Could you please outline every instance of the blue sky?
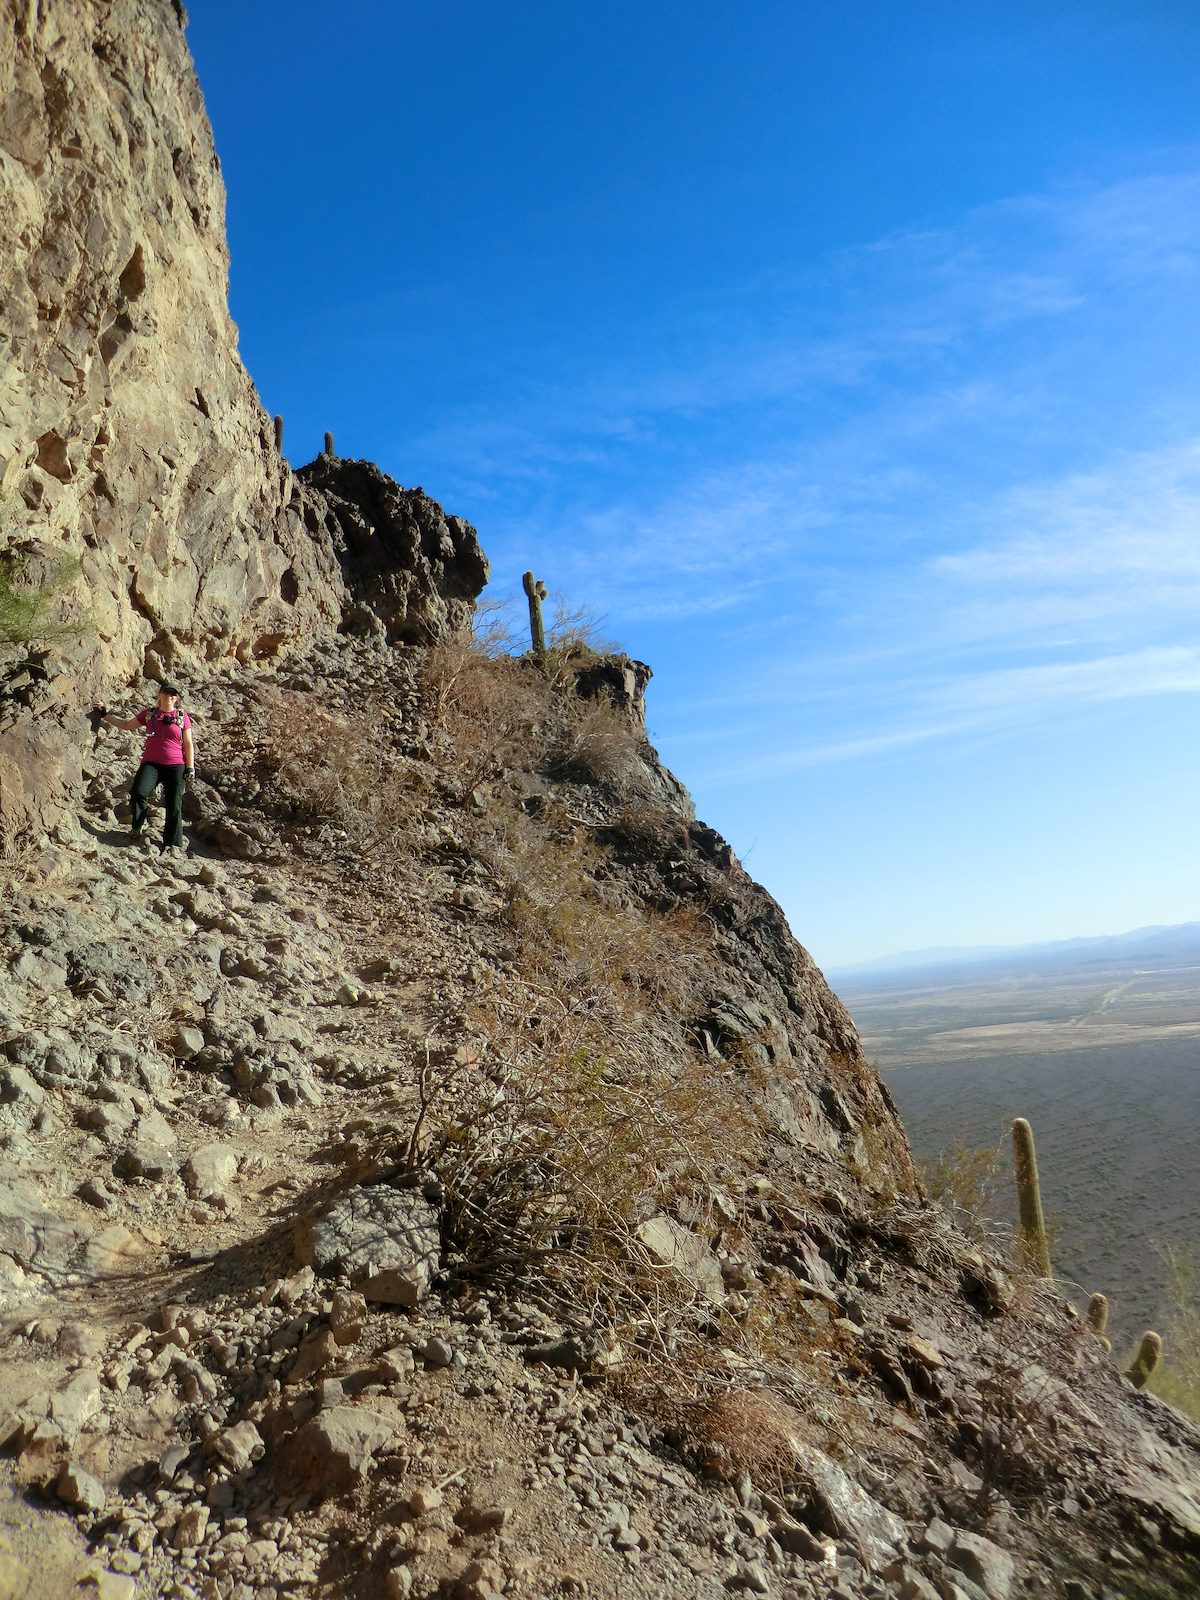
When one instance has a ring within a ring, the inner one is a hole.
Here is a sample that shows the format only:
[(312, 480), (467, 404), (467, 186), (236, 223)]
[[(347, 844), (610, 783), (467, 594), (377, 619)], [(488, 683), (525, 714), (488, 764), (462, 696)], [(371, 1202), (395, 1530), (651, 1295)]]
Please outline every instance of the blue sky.
[(1200, 10), (1189, 0), (768, 2), (449, 3), (435, 8), (361, 1), (338, 16), (306, 0), (195, 0), (189, 32), (228, 184), (233, 304), (243, 355), (269, 410), (286, 416), (285, 454), (307, 461), (331, 428), (340, 454), (368, 457), (477, 525), (502, 599), (529, 566), (655, 669), (648, 723), (661, 751), (825, 967), (926, 945), (1023, 942), (1200, 918), (1195, 822), (1200, 591)]

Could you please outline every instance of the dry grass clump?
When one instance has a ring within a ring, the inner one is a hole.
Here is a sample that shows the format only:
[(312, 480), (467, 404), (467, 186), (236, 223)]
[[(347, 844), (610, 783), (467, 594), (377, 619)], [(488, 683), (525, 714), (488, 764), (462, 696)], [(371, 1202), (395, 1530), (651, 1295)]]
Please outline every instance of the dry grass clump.
[(310, 697), (293, 691), (263, 689), (258, 696), (265, 722), (254, 760), (255, 775), (293, 822), (333, 825), (374, 862), (381, 876), (386, 876), (390, 854), (404, 845), (429, 782), (415, 764), (394, 754), (381, 732), (382, 719), (388, 714), (388, 707), (365, 704), (359, 716), (350, 718), (320, 709)]
[(618, 791), (625, 789), (635, 774), (643, 741), (638, 730), (628, 714), (605, 696), (593, 700), (577, 701), (550, 742), (548, 752), (548, 770), (556, 777), (579, 783), (604, 785)]
[(1168, 1246), (1160, 1250), (1168, 1270), (1168, 1291), (1171, 1309), (1164, 1336), (1164, 1358), (1146, 1385), (1161, 1398), (1195, 1420), (1200, 1421), (1200, 1259), (1194, 1251), (1179, 1250)]

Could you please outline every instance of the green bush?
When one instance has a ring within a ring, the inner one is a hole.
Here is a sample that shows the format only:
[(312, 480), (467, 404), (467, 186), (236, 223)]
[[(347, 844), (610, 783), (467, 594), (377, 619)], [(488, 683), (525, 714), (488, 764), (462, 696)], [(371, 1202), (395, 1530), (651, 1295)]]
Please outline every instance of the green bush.
[(78, 571), (78, 562), (63, 559), (52, 566), (47, 582), (35, 586), (23, 580), (23, 559), (15, 552), (9, 551), (0, 555), (0, 646), (23, 646), (52, 643), (80, 636), (81, 626), (54, 620), (49, 615), (52, 604), (73, 579)]

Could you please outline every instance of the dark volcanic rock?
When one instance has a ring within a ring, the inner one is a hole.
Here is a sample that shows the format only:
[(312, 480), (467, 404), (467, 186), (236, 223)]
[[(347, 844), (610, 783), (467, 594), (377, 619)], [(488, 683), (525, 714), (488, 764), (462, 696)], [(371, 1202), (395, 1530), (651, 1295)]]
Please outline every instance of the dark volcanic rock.
[[(403, 489), (373, 463), (322, 455), (296, 474), (304, 489), (317, 489), (327, 510), (323, 525), (333, 543), (350, 596), (343, 615), (350, 631), (373, 632), (382, 626), (389, 640), (424, 644), (469, 623), (475, 599), (488, 580), (489, 567), (473, 527), (459, 517), (449, 516), (419, 488)], [(305, 516), (315, 520), (316, 510), (309, 504)]]

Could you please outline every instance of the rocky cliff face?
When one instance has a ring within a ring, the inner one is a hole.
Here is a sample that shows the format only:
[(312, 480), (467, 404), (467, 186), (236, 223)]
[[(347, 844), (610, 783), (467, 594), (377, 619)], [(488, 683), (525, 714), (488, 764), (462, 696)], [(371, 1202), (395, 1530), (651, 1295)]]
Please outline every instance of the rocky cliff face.
[(228, 307), (223, 184), (185, 39), (182, 9), (166, 0), (23, 0), (0, 40), (0, 484), (9, 498), (6, 522), (40, 546), (79, 559), (77, 594), (86, 598), (101, 667), (120, 676), (170, 663), (182, 651), (207, 656), (253, 650), (265, 641), (338, 617), (338, 573), (330, 548), (312, 537), (292, 503), (291, 474), (274, 447), (273, 428), (241, 363)]
[(163, 0), (20, 0), (0, 30), (0, 551), (32, 585), (65, 571), (71, 579), (55, 603), (56, 616), (78, 630), (58, 643), (71, 680), (51, 670), (20, 706), (21, 731), (0, 704), (0, 830), (7, 839), (36, 832), (57, 817), (79, 767), (73, 752), (84, 731), (71, 703), (106, 682), (181, 673), (224, 658), (263, 659), (293, 641), (336, 626), (383, 627), (391, 637), (430, 637), (463, 621), (488, 572), (473, 531), (416, 491), (407, 494), (371, 467), (321, 460), (301, 485), (276, 447), (274, 429), (240, 360), (228, 308), (223, 186), (203, 103), (183, 34), (183, 8)]

